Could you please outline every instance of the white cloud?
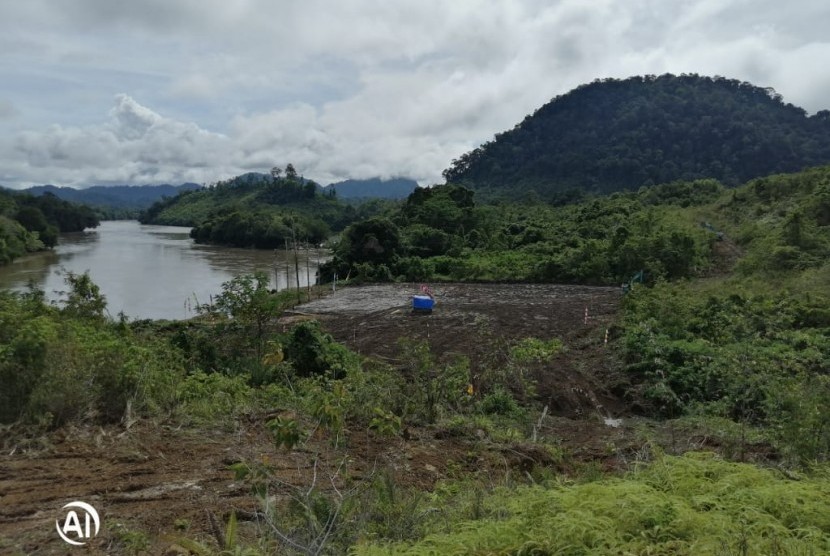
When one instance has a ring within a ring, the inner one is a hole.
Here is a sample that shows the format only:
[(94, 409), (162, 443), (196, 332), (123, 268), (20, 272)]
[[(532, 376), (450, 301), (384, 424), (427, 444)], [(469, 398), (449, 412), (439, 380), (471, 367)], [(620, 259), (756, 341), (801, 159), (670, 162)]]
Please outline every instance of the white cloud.
[(10, 147), (16, 155), (11, 163), (11, 174), (19, 176), (44, 175), (54, 176), (49, 182), (72, 185), (90, 184), (90, 182), (127, 183), (202, 181), (217, 171), (222, 171), (221, 154), (226, 150), (227, 138), (222, 135), (208, 132), (191, 123), (178, 122), (164, 117), (141, 105), (127, 95), (119, 95), (106, 123), (95, 126), (68, 128), (55, 125), (42, 132), (31, 131), (20, 134)]
[(436, 182), (451, 159), (513, 125), (556, 95), (599, 77), (691, 72), (732, 77), (775, 88), (789, 101), (812, 112), (828, 106), (830, 43), (826, 36), (830, 5), (820, 0), (797, 0), (784, 4), (767, 0), (616, 1), (464, 0), (449, 3), (439, 0), (370, 0), (290, 2), (205, 0), (114, 2), (107, 0), (80, 0), (70, 3), (32, 0), (0, 5), (0, 116), (0, 176), (7, 184), (210, 181), (291, 162), (308, 177), (324, 182), (352, 177), (407, 175), (425, 182)]

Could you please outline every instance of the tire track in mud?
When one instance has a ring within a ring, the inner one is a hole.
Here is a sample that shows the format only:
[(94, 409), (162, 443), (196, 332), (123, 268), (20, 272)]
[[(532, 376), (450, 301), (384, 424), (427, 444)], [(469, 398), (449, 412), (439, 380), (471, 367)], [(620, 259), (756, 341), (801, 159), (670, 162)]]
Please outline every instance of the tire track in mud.
[(258, 444), (249, 439), (233, 444), (234, 435), (223, 435), (228, 444), (217, 443), (194, 434), (158, 428), (144, 424), (126, 433), (116, 428), (104, 434), (78, 430), (72, 435), (54, 434), (53, 448), (0, 456), (0, 553), (47, 554), (65, 554), (68, 548), (55, 533), (55, 521), (62, 506), (70, 501), (81, 500), (94, 506), (102, 516), (102, 533), (84, 549), (90, 554), (112, 553), (113, 541), (111, 527), (120, 524), (162, 538), (179, 534), (174, 527), (176, 520), (188, 520), (198, 529), (205, 517), (204, 509), (212, 509), (220, 516), (232, 507), (251, 510), (253, 502), (248, 487), (234, 482), (226, 462), (251, 454)]

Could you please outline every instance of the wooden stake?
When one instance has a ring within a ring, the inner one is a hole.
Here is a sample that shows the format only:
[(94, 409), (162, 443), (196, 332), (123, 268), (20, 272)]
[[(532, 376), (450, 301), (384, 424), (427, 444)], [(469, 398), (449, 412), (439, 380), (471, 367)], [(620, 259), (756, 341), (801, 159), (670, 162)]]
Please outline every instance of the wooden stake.
[(285, 244), (285, 264), (286, 286), (286, 290), (290, 290), (290, 274), (289, 253), (288, 242), (287, 237), (284, 238)]
[(274, 248), (274, 288), (279, 294), (280, 290), (280, 268), (278, 263), (279, 261), (279, 256), (277, 256), (278, 251)]
[(294, 246), (294, 257), (295, 273), (297, 292), (297, 298), (298, 304), (302, 302), (301, 297), (301, 289), (299, 275), (298, 249), (297, 242), (296, 231), (294, 227), (294, 222), (292, 222), (292, 234)]
[(308, 300), (311, 301), (311, 292), (310, 271), (310, 264), (309, 260), (310, 256), (310, 248), (308, 244), (306, 246), (306, 264), (307, 282), (307, 286)]

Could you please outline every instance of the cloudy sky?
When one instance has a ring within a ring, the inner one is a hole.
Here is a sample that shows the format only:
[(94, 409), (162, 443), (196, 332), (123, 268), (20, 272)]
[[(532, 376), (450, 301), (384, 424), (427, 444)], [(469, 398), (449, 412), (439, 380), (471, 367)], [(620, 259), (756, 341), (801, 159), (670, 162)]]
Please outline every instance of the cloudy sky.
[(435, 183), (452, 159), (509, 128), (550, 99), (594, 78), (684, 72), (731, 77), (776, 89), (788, 101), (811, 112), (830, 107), (830, 4), (825, 0), (453, 0), (129, 0), (30, 0), (0, 3), (0, 184), (13, 187), (45, 183), (76, 186), (115, 183), (205, 183), (290, 162), (303, 174), (324, 184), (347, 178), (409, 176), (424, 184)]

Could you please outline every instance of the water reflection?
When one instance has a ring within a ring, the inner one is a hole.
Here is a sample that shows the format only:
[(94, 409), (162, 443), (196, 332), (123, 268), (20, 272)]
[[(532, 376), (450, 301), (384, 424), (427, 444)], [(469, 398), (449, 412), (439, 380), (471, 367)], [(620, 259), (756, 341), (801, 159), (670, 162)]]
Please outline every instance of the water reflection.
[[(145, 226), (133, 221), (105, 222), (96, 230), (62, 235), (59, 246), (52, 252), (34, 254), (0, 268), (0, 287), (23, 291), (31, 280), (45, 291), (49, 300), (55, 300), (65, 287), (60, 272), (61, 268), (78, 273), (88, 271), (107, 298), (109, 311), (113, 316), (122, 311), (132, 318), (186, 318), (193, 316), (196, 303), (206, 303), (221, 290), (221, 284), (239, 274), (260, 271), (268, 273), (272, 288), (296, 287), (294, 257), (282, 251), (264, 251), (197, 245), (189, 238), (189, 228), (162, 226)], [(298, 263), (301, 287), (314, 283), (318, 264), (327, 255), (321, 251), (300, 252)]]
[[(5, 288), (11, 286), (15, 289), (19, 290), (24, 289), (31, 282), (38, 286), (44, 282), (50, 271), (50, 266), (57, 264), (59, 260), (58, 254), (53, 251), (45, 251), (47, 252), (37, 253), (17, 260), (11, 265), (5, 266), (0, 266), (0, 287)], [(13, 269), (14, 283), (6, 283), (6, 269)]]

